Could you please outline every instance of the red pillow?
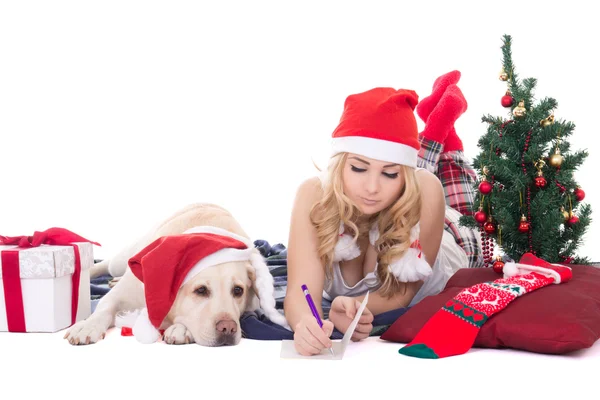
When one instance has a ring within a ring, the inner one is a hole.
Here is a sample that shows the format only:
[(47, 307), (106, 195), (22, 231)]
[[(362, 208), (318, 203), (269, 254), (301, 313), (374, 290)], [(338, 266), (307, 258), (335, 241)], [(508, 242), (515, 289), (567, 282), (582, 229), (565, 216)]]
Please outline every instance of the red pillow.
[[(600, 268), (581, 265), (570, 265), (573, 273), (571, 280), (565, 283), (547, 286), (517, 298), (504, 309), (494, 315), (482, 326), (473, 346), (483, 348), (510, 348), (539, 353), (560, 354), (591, 347), (600, 337)], [(444, 290), (437, 295), (426, 297), (397, 319), (382, 335), (381, 339), (394, 342), (409, 343), (424, 325), (447, 301), (455, 296), (463, 289), (479, 283), (496, 280), (502, 277), (490, 268), (459, 269), (448, 282)]]

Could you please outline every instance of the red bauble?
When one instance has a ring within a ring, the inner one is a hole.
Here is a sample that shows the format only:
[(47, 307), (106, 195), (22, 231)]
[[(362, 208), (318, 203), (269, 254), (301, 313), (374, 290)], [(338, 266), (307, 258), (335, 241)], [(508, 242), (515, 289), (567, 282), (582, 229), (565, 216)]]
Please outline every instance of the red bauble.
[(485, 232), (489, 234), (493, 234), (495, 231), (495, 227), (494, 223), (490, 222), (486, 222), (483, 227), (484, 227)]
[(573, 225), (579, 222), (579, 218), (577, 216), (573, 215), (572, 215), (570, 219), (568, 220), (568, 224), (571, 225)]
[(491, 192), (493, 187), (491, 183), (487, 181), (482, 181), (479, 186), (479, 190), (482, 194), (486, 195), (490, 193)]
[(572, 263), (574, 259), (572, 258), (574, 257), (566, 257), (561, 255), (560, 257), (563, 258), (562, 264), (568, 264)]
[(503, 272), (503, 268), (505, 264), (501, 259), (496, 259), (498, 260), (494, 262), (492, 267), (495, 272), (502, 274)]
[(578, 201), (582, 201), (585, 197), (585, 193), (581, 188), (577, 188), (574, 192), (575, 197)]
[(507, 108), (511, 107), (514, 103), (514, 99), (511, 95), (507, 94), (501, 98), (501, 105), (506, 108)]
[(474, 217), (477, 222), (481, 224), (485, 222), (487, 219), (487, 215), (480, 207), (480, 210), (475, 213)]
[(521, 221), (518, 228), (519, 232), (523, 233), (527, 233), (529, 231), (530, 227), (530, 226), (529, 222), (525, 221)]
[(538, 176), (534, 178), (535, 184), (538, 188), (544, 188), (547, 184), (547, 183), (546, 179), (542, 176)]

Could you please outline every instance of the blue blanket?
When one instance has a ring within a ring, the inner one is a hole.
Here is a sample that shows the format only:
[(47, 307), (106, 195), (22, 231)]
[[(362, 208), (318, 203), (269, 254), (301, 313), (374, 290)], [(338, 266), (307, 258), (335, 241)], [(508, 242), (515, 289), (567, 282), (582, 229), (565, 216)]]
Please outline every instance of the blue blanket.
[[(283, 302), (286, 294), (287, 284), (287, 249), (282, 243), (271, 245), (265, 240), (256, 240), (254, 244), (264, 258), (270, 272), (274, 279), (274, 295), (277, 309), (283, 313)], [(240, 319), (240, 324), (244, 338), (260, 340), (293, 340), (293, 332), (269, 320), (261, 311), (257, 310), (253, 312), (245, 312)], [(394, 310), (374, 316), (373, 328), (369, 336), (380, 336), (401, 316), (410, 308), (406, 307)], [(98, 301), (110, 291), (109, 284), (112, 276), (102, 276), (91, 280), (92, 313), (94, 311)], [(322, 304), (324, 318), (328, 318), (331, 302), (323, 297)], [(336, 329), (331, 336), (332, 339), (341, 339), (344, 335)]]

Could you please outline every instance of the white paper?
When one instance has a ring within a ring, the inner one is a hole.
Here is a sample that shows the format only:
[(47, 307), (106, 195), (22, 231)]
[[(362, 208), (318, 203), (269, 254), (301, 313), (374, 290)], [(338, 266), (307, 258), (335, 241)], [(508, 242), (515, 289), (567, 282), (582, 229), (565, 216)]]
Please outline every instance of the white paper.
[(281, 358), (310, 359), (341, 360), (355, 330), (359, 320), (368, 302), (369, 293), (368, 291), (356, 314), (353, 321), (348, 328), (341, 341), (333, 341), (332, 346), (335, 355), (332, 355), (329, 349), (324, 349), (320, 354), (311, 356), (304, 356), (299, 354), (296, 350), (294, 346), (293, 340), (283, 340), (280, 355)]

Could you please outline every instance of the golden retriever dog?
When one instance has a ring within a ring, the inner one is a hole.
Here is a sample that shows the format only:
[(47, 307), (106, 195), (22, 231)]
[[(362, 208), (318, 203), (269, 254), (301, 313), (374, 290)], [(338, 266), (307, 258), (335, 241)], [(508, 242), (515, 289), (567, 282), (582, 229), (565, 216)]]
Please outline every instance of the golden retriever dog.
[[(262, 307), (267, 315), (275, 322), (286, 326), (285, 317), (275, 309), (275, 302), (272, 296), (273, 280), (264, 262), (259, 269), (249, 261), (233, 261), (207, 267), (199, 272), (181, 286), (170, 309), (160, 328), (164, 329), (163, 342), (169, 344), (182, 344), (195, 343), (206, 346), (237, 345), (241, 339), (240, 318), (243, 313)], [(107, 273), (119, 278), (117, 283), (100, 301), (90, 317), (73, 325), (64, 336), (73, 345), (93, 344), (103, 338), (108, 329), (114, 326), (119, 315), (136, 315), (132, 312), (145, 307), (144, 285), (129, 268), (128, 260), (155, 240), (170, 235), (179, 235), (200, 226), (207, 226), (222, 229), (249, 240), (248, 236), (233, 216), (226, 209), (213, 204), (201, 203), (188, 206), (174, 214), (133, 244), (122, 250), (114, 257), (96, 264), (91, 272), (91, 276), (98, 276)], [(252, 247), (252, 251), (260, 256), (260, 252)], [(261, 285), (257, 291), (257, 280)]]

